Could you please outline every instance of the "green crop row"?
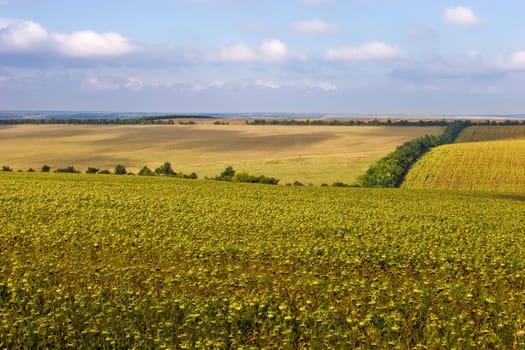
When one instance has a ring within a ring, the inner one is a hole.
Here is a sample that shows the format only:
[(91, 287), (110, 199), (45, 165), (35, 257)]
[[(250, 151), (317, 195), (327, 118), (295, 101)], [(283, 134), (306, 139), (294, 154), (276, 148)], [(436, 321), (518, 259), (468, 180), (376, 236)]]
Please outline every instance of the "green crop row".
[(142, 177), (92, 176), (81, 174), (33, 173), (0, 173), (0, 348), (147, 349), (325, 349), (329, 348), (352, 349), (521, 349), (525, 348), (525, 209), (520, 197), (508, 198), (482, 194), (386, 189), (269, 186)]

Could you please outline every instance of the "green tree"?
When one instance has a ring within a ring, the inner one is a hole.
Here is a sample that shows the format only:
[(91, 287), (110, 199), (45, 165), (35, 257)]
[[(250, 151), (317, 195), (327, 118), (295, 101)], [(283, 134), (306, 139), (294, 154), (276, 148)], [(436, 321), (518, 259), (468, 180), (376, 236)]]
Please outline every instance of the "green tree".
[(138, 175), (141, 176), (154, 176), (157, 174), (145, 165), (143, 168), (139, 170)]
[(164, 164), (159, 167), (155, 169), (155, 173), (156, 173), (159, 175), (169, 176), (173, 176), (176, 175), (176, 174), (173, 169), (170, 162), (165, 162)]
[(124, 175), (128, 172), (127, 171), (124, 165), (119, 164), (115, 167), (114, 172), (114, 174), (119, 175)]
[(42, 165), (41, 172), (48, 172), (50, 171), (50, 167), (48, 165), (44, 165), (43, 167)]

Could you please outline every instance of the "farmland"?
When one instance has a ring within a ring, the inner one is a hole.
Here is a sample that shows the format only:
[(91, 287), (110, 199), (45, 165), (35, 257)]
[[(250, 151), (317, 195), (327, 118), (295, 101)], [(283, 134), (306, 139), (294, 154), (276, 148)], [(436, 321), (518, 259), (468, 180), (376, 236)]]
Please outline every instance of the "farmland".
[(280, 179), (282, 184), (298, 181), (317, 185), (339, 181), (351, 183), (372, 163), (394, 149), (400, 143), (427, 134), (440, 134), (442, 127), (328, 126), (254, 126), (235, 123), (228, 125), (215, 125), (210, 121), (206, 123), (199, 121), (197, 125), (30, 125), (0, 126), (0, 166), (7, 165), (17, 170), (38, 169), (46, 164), (54, 169), (72, 166), (84, 171), (89, 167), (111, 169), (117, 164), (124, 164), (128, 170), (136, 172), (145, 165), (153, 169), (166, 161), (171, 161), (175, 170), (187, 173), (196, 172), (200, 178), (215, 176), (231, 164), (237, 171), (245, 171), (251, 174), (272, 176)]
[(485, 193), (395, 189), (358, 189), (251, 185), (163, 178), (102, 175), (21, 173), (0, 173), (0, 348), (220, 348), (362, 348), (398, 348), (519, 349), (525, 347), (525, 245), (525, 209), (522, 195), (509, 196)]
[(447, 189), (525, 193), (525, 126), (472, 126), (464, 130), (458, 137), (458, 143), (440, 146), (432, 150), (421, 158), (408, 173), (402, 186), (408, 188)]

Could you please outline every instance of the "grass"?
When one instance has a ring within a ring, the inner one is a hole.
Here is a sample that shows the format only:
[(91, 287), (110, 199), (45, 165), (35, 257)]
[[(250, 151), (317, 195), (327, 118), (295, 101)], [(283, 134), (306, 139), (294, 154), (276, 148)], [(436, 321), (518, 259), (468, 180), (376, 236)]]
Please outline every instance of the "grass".
[(0, 348), (59, 348), (228, 349), (232, 348), (311, 349), (399, 348), (404, 349), (521, 349), (525, 347), (525, 245), (525, 209), (519, 196), (488, 196), (484, 193), (394, 189), (297, 188), (159, 178), (73, 174), (0, 173), (1, 228), (0, 235)]
[(190, 125), (91, 126), (87, 125), (21, 125), (0, 127), (0, 162), (13, 168), (25, 170), (31, 167), (38, 170), (44, 163), (55, 169), (72, 165), (83, 171), (89, 167), (106, 168), (111, 169), (119, 163), (136, 172), (144, 165), (154, 168), (169, 160), (176, 170), (187, 173), (196, 172), (201, 178), (215, 176), (230, 164), (237, 170), (257, 175), (261, 174), (279, 178), (282, 184), (298, 180), (304, 183), (318, 184), (339, 181), (351, 183), (375, 161), (390, 152), (398, 145), (408, 140), (427, 134), (439, 134), (443, 128), (436, 127), (308, 126), (249, 126), (235, 123), (230, 125), (214, 125), (210, 122)]
[(465, 129), (460, 135), (456, 143), (437, 147), (422, 157), (409, 171), (401, 187), (419, 189), (448, 189), (519, 193), (525, 193), (525, 126), (473, 126)]

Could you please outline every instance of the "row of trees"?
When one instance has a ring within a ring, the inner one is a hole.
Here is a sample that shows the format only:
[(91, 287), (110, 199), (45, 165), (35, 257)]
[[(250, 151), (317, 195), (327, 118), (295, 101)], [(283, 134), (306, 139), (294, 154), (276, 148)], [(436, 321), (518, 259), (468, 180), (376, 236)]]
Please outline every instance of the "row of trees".
[(360, 176), (357, 181), (357, 186), (362, 187), (399, 187), (411, 166), (424, 154), (432, 148), (442, 144), (453, 143), (461, 131), (472, 123), (466, 121), (460, 121), (449, 124), (440, 136), (427, 135), (407, 142), (399, 146), (392, 152), (371, 166), (364, 175)]
[(250, 183), (256, 183), (276, 185), (279, 183), (279, 179), (272, 177), (268, 177), (263, 175), (257, 176), (249, 175), (248, 173), (244, 172), (237, 173), (231, 166), (227, 166), (222, 173), (210, 179), (212, 180), (225, 181), (241, 182)]
[[(152, 170), (145, 165), (136, 175), (143, 176), (166, 176), (193, 179), (197, 179), (198, 177), (196, 173), (185, 174), (181, 172), (178, 173), (174, 171), (170, 162), (166, 162), (154, 170)], [(127, 175), (135, 175), (134, 173), (128, 172), (125, 166), (121, 164), (115, 166), (112, 173), (109, 169), (101, 169), (89, 166), (85, 172), (87, 174), (104, 174)], [(60, 173), (81, 173), (81, 171), (72, 166), (68, 166), (63, 168), (58, 168), (53, 172)], [(39, 170), (42, 172), (50, 172), (52, 167), (45, 165)], [(2, 171), (12, 171), (14, 170), (7, 165), (2, 166)], [(34, 172), (34, 169), (30, 168), (27, 172)]]

